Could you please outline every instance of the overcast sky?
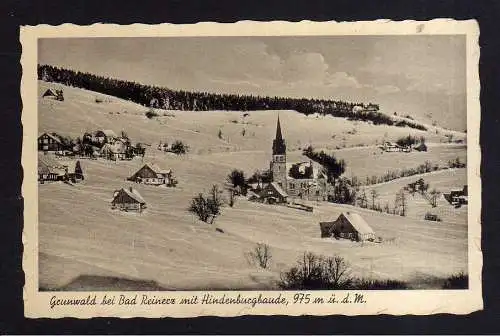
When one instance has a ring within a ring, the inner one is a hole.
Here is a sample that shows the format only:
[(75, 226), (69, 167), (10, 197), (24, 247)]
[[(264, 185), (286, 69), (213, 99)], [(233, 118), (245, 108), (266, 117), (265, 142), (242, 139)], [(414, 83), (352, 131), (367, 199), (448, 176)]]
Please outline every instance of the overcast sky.
[(301, 97), (314, 97), (379, 103), (382, 110), (388, 113), (412, 114), (418, 117), (430, 115), (442, 124), (461, 130), (465, 128), (466, 109), (465, 56), (465, 36), (351, 36), (327, 37), (238, 37), (128, 38), (44, 39), (39, 41), (39, 64), (48, 64), (133, 81), (176, 89), (217, 92), (245, 93)]

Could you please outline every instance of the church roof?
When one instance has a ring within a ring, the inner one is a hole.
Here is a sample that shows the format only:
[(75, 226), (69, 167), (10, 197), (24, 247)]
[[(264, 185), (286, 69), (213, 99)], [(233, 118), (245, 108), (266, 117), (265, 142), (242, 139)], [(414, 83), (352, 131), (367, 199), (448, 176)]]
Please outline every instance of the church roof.
[(278, 116), (276, 132), (275, 140), (274, 138), (273, 143), (273, 155), (282, 155), (286, 154), (286, 145), (284, 140), (282, 136), (280, 121), (279, 116)]

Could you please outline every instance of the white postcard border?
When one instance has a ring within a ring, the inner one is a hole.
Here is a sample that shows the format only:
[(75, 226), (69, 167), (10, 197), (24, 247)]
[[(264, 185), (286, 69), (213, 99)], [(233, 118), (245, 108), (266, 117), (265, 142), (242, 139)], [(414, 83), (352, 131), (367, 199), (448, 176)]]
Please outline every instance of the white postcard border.
[[(24, 303), (26, 317), (46, 317), (53, 318), (68, 317), (87, 318), (101, 316), (128, 317), (173, 317), (263, 315), (362, 315), (385, 314), (401, 315), (410, 314), (422, 315), (440, 313), (467, 314), (483, 308), (481, 279), (482, 267), (481, 236), (481, 194), (479, 128), (480, 123), (479, 80), (478, 68), (479, 60), (479, 28), (475, 20), (457, 21), (446, 18), (428, 21), (400, 21), (379, 20), (370, 22), (316, 22), (304, 21), (297, 23), (281, 22), (259, 22), (243, 21), (233, 24), (206, 22), (189, 25), (175, 25), (171, 24), (151, 25), (135, 24), (123, 26), (112, 24), (95, 24), (88, 26), (78, 26), (71, 24), (56, 26), (41, 25), (20, 27), (20, 38), (22, 45), (21, 61), (23, 72), (21, 84), (23, 136), (22, 164), (24, 172), (22, 192), (24, 198), (23, 267), (25, 274)], [(409, 35), (437, 35), (466, 34), (467, 70), (467, 131), (468, 183), (470, 192), (468, 220), (468, 240), (469, 290), (404, 290), (370, 291), (185, 291), (161, 292), (38, 292), (38, 199), (36, 139), (37, 135), (37, 39), (42, 38), (79, 37), (172, 36), (267, 36), (350, 35)], [(137, 294), (136, 301), (140, 302), (143, 294), (151, 297), (180, 299), (198, 295), (200, 299), (205, 295), (220, 297), (224, 294), (233, 298), (237, 296), (257, 298), (260, 294), (267, 299), (285, 298), (289, 305), (272, 303), (262, 304), (199, 304), (107, 305), (51, 305), (54, 299), (87, 298), (91, 299), (95, 296), (98, 304), (104, 296), (125, 296), (131, 299)], [(334, 294), (340, 301), (348, 295), (351, 303), (339, 304), (293, 304), (296, 293), (307, 295), (310, 300), (320, 297), (326, 301)], [(353, 302), (355, 294), (361, 294), (364, 302)]]

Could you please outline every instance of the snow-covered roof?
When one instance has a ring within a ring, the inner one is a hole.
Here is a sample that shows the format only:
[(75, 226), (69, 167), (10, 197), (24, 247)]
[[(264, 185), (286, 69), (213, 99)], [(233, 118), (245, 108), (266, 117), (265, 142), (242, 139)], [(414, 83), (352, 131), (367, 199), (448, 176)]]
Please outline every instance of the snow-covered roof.
[(106, 153), (108, 152), (122, 154), (126, 152), (126, 146), (122, 143), (120, 142), (118, 142), (112, 145), (110, 144), (106, 144), (101, 148), (100, 152), (102, 153)]
[(374, 234), (373, 230), (363, 218), (357, 213), (347, 212), (343, 212), (339, 217), (343, 215), (355, 229), (358, 233), (363, 234)]
[(46, 132), (46, 133), (41, 134), (39, 137), (39, 138), (44, 135), (46, 135), (55, 141), (61, 144), (62, 144), (62, 142), (60, 138), (59, 137), (59, 136), (51, 134), (51, 133)]
[(275, 182), (271, 182), (270, 185), (275, 189), (277, 193), (281, 195), (280, 196), (284, 197), (288, 197), (288, 194)]
[(122, 190), (130, 197), (140, 203), (145, 204), (146, 202), (137, 190), (131, 187), (127, 188), (123, 188), (120, 190)]
[(171, 173), (171, 171), (170, 169), (166, 169), (160, 168), (157, 164), (153, 163), (149, 163), (145, 165), (148, 165), (155, 173), (160, 174), (167, 174)]
[[(305, 173), (306, 168), (312, 166), (313, 171), (312, 175), (309, 179), (317, 179), (325, 176), (322, 172), (322, 166), (319, 164), (315, 162), (311, 161), (306, 161), (302, 162), (286, 162), (287, 179), (293, 180), (294, 178), (289, 175), (290, 170), (294, 164), (299, 164), (299, 172), (304, 173)], [(308, 179), (309, 178), (303, 178), (305, 179), (295, 179), (295, 180), (304, 180)]]

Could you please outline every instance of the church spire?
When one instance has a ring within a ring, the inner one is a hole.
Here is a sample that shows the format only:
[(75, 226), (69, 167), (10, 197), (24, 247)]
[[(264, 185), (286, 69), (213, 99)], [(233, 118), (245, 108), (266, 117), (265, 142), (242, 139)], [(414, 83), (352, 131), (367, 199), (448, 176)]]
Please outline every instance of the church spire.
[(278, 113), (277, 125), (276, 134), (275, 140), (281, 140), (279, 141), (283, 140), (282, 137), (280, 122), (279, 115)]
[(282, 155), (286, 154), (286, 146), (282, 136), (279, 115), (278, 116), (276, 132), (276, 136), (273, 142), (273, 155)]

